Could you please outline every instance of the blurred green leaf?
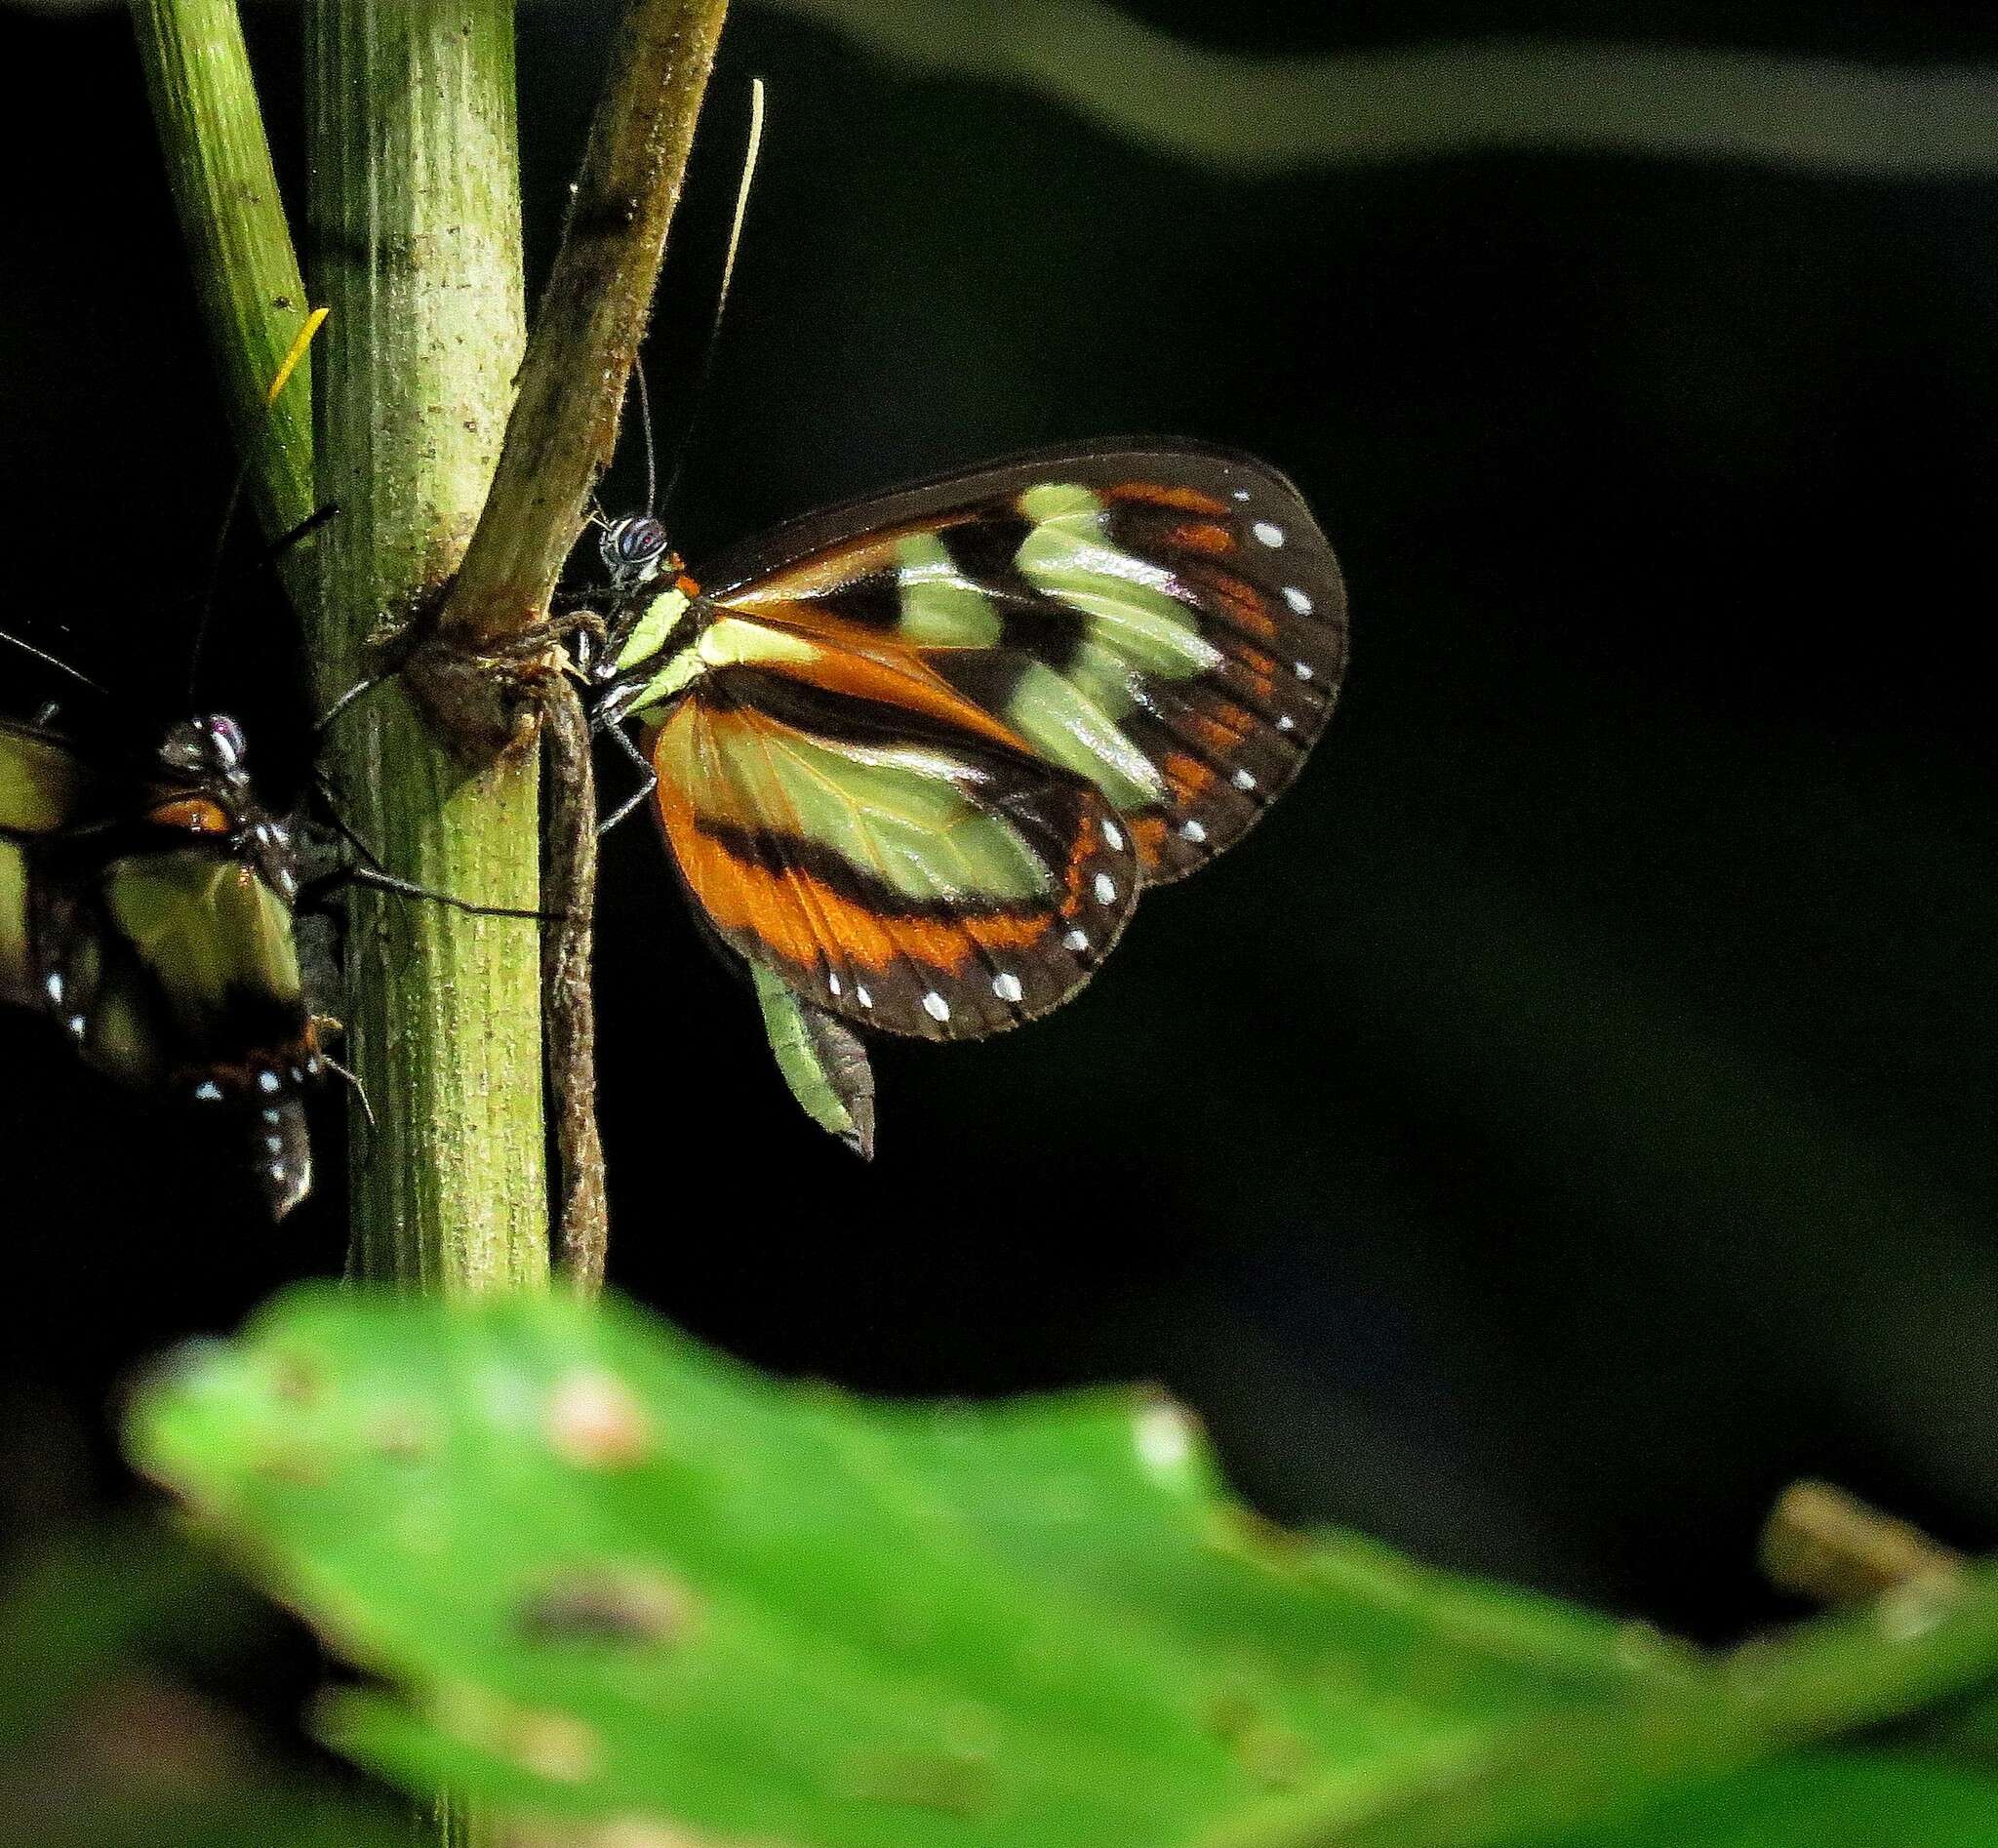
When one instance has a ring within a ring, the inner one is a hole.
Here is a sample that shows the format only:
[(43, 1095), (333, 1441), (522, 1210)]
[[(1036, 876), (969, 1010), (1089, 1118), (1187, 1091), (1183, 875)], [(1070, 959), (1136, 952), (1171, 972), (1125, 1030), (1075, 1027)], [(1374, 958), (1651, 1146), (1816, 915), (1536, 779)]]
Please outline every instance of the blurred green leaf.
[(1998, 1784), (1952, 1765), (1888, 1753), (1802, 1752), (1755, 1768), (1704, 1788), (1674, 1794), (1619, 1827), (1560, 1837), (1558, 1848), (1987, 1848), (1998, 1839)]
[(1998, 106), (1998, 69), (1985, 65), (1898, 68), (1734, 47), (1521, 38), (1417, 44), (1325, 56), (1242, 56), (1172, 37), (1103, 0), (762, 0), (762, 4), (808, 19), (920, 72), (1016, 85), (1067, 105), (1141, 147), (1219, 171), (1258, 175), (1315, 165), (1432, 158), (1487, 148), (1583, 148), (1898, 177), (1990, 174), (1998, 162), (1991, 123)]
[[(1185, 1416), (1144, 1393), (1091, 1393), (996, 1408), (878, 1406), (759, 1379), (622, 1306), (527, 1299), (451, 1306), (308, 1291), (285, 1300), (235, 1346), (198, 1350), (139, 1402), (129, 1432), (134, 1454), (275, 1589), (393, 1690), (336, 1696), (326, 1725), (354, 1754), (416, 1790), (446, 1785), (526, 1814), (861, 1848), (1081, 1848), (1462, 1843), (1549, 1836), (1706, 1782), (1712, 1843), (1783, 1786), (1762, 1761), (1788, 1745), (1894, 1715), (1998, 1673), (1998, 1584), (1983, 1573), (1708, 1663), (1634, 1627), (1419, 1569), (1356, 1539), (1285, 1536), (1228, 1503)], [(1941, 1810), (1998, 1788), (1969, 1771), (1889, 1770)], [(1827, 1760), (1822, 1778), (1870, 1779), (1872, 1765)], [(1582, 1839), (1650, 1844), (1644, 1832)]]

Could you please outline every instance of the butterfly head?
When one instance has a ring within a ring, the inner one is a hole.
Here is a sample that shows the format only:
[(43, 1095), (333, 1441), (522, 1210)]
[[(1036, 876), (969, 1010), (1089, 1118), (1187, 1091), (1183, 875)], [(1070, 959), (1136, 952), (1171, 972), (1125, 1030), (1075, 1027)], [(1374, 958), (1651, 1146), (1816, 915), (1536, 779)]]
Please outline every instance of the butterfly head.
[(681, 562), (671, 548), (663, 525), (650, 513), (623, 516), (610, 523), (600, 538), (600, 554), (615, 590), (625, 593), (663, 573), (678, 572)]
[(246, 743), (240, 726), (228, 715), (215, 714), (191, 719), (173, 726), (160, 746), (160, 760), (170, 769), (228, 786), (247, 783)]

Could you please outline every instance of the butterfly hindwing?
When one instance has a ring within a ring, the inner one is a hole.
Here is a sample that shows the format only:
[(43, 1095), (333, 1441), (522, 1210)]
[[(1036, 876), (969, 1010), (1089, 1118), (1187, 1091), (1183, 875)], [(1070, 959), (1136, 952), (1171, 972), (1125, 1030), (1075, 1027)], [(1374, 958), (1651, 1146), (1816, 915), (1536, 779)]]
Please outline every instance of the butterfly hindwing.
[[(982, 1036), (1047, 1011), (1079, 987), (1123, 928), (1140, 885), (1135, 843), (1095, 787), (992, 736), (920, 708), (926, 689), (911, 681), (906, 705), (836, 690), (855, 676), (854, 656), (834, 650), (770, 666), (734, 665), (711, 670), (671, 710), (651, 740), (660, 817), (680, 876), (725, 944), (819, 1005), (857, 1024), (936, 1039)], [(947, 689), (927, 692), (946, 711)], [(835, 686), (807, 677), (816, 665)]]
[(701, 578), (709, 601), (751, 622), (830, 637), (861, 632), (908, 652), (1046, 760), (1093, 782), (1133, 826), (1150, 883), (1183, 876), (1238, 839), (1295, 775), (1331, 712), (1346, 662), (1345, 596), (1336, 559), (1295, 487), (1260, 462), (1230, 452), (1178, 444), (1043, 452), (809, 517), (718, 563)]

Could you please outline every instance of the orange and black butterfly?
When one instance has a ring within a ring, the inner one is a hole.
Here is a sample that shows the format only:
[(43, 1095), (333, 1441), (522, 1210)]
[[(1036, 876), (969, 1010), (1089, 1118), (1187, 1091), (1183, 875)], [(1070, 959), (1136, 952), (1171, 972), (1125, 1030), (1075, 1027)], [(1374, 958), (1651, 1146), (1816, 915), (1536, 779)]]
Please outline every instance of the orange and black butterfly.
[(1259, 461), (1217, 448), (1166, 441), (1047, 450), (958, 472), (803, 518), (725, 554), (690, 578), (650, 514), (615, 521), (601, 542), (617, 601), (596, 667), (600, 726), (637, 719), (659, 822), (679, 876), (702, 918), (730, 948), (823, 1012), (860, 1027), (941, 1040), (980, 1037), (1041, 1015), (1075, 994), (1117, 941), (1144, 889), (1184, 876), (1241, 838), (1295, 777), (1332, 711), (1347, 657), (1346, 598), (1335, 556), (1295, 486)]

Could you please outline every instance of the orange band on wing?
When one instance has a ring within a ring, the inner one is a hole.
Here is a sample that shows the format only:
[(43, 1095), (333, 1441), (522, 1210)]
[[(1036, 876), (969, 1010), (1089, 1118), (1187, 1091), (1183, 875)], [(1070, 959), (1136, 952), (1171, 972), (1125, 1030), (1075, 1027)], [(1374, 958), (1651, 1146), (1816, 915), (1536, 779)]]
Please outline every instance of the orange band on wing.
[(1208, 764), (1185, 753), (1174, 751), (1163, 754), (1159, 762), (1159, 767), (1179, 805), (1182, 807), (1189, 806), (1215, 782), (1215, 772)]
[(775, 657), (755, 663), (760, 668), (835, 694), (896, 705), (1023, 754), (1032, 754), (1027, 743), (1002, 721), (953, 689), (910, 649), (886, 648), (872, 631), (812, 612), (807, 623), (785, 623), (780, 612), (760, 611), (754, 620), (806, 638), (814, 645), (809, 658)]
[[(944, 918), (874, 909), (800, 864), (777, 869), (743, 859), (728, 841), (702, 827), (702, 812), (663, 760), (665, 733), (674, 725), (767, 724), (757, 713), (708, 714), (690, 702), (648, 741), (649, 753), (660, 773), (655, 799), (670, 847), (689, 887), (719, 929), (751, 937), (763, 951), (809, 972), (839, 959), (877, 973), (908, 960), (948, 975), (960, 975), (984, 952), (1031, 949), (1083, 906), (1084, 865), (1100, 848), (1100, 820), (1088, 822), (1069, 842), (1061, 897), (1027, 908), (980, 911), (968, 908)], [(735, 826), (757, 826), (781, 841), (769, 818), (739, 817), (713, 807), (707, 813)]]
[(955, 977), (984, 950), (1028, 949), (1051, 928), (1049, 915), (992, 914), (965, 916), (948, 921), (880, 915), (800, 868), (779, 875), (738, 859), (723, 843), (698, 831), (689, 809), (662, 797), (660, 805), (679, 864), (703, 907), (721, 929), (751, 935), (766, 951), (805, 970), (817, 970), (833, 948), (858, 967), (883, 973), (904, 959)]
[(1215, 555), (1226, 553), (1235, 547), (1235, 539), (1226, 526), (1205, 521), (1185, 521), (1172, 527), (1169, 536), (1172, 542), (1188, 550)]
[(1189, 562), (1179, 568), (1182, 579), (1205, 599), (1214, 602), (1235, 627), (1268, 642), (1276, 641), (1281, 625), (1269, 603), (1254, 585), (1232, 573), (1201, 562)]
[(1226, 514), (1229, 509), (1224, 502), (1200, 490), (1187, 486), (1148, 481), (1134, 480), (1116, 484), (1104, 490), (1104, 498), (1113, 502), (1130, 502), (1196, 512), (1218, 517)]

